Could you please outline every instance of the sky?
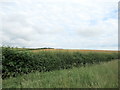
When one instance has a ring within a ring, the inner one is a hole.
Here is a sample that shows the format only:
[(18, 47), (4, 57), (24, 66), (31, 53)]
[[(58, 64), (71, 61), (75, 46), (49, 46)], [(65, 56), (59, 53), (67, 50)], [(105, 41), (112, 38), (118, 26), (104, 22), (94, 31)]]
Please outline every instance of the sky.
[(0, 31), (1, 45), (6, 45), (16, 47), (36, 48), (49, 47), (57, 48), (70, 49), (86, 49), (107, 50), (117, 50), (118, 48), (118, 1), (120, 0), (0, 0)]

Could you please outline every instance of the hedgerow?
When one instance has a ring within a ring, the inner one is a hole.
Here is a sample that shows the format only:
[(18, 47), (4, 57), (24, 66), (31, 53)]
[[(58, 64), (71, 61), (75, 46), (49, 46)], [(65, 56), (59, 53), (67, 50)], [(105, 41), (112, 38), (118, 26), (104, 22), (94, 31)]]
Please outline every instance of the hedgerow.
[(86, 64), (93, 64), (95, 63), (106, 62), (111, 60), (118, 59), (118, 53), (104, 53), (90, 52), (86, 53), (76, 52), (70, 52), (64, 51), (66, 52), (54, 51), (55, 52), (49, 51), (42, 51), (35, 53), (31, 52), (27, 50), (28, 51), (22, 51), (9, 47), (2, 47), (2, 76), (3, 80), (4, 78), (17, 76), (22, 74), (26, 74), (31, 72), (38, 71), (42, 72), (62, 69), (72, 68), (74, 66), (86, 66)]

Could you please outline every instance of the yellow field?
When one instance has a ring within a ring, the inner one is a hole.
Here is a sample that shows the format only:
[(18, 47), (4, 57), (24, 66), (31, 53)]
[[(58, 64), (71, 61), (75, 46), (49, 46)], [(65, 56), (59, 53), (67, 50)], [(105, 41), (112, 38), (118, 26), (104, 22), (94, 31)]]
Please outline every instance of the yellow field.
[(30, 50), (33, 52), (46, 51), (65, 51), (78, 52), (78, 51), (83, 52), (117, 52), (119, 51), (107, 50), (89, 50), (77, 49), (36, 49), (34, 50)]

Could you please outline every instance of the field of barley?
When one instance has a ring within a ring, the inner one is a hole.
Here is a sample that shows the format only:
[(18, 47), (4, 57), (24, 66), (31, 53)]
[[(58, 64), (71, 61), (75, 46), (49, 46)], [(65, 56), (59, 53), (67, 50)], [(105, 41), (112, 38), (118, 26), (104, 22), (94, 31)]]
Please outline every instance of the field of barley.
[(118, 53), (117, 51), (97, 50), (78, 50), (50, 49), (28, 49), (18, 48), (6, 47), (2, 47), (2, 87), (5, 88), (118, 88), (118, 61), (119, 63), (118, 57)]

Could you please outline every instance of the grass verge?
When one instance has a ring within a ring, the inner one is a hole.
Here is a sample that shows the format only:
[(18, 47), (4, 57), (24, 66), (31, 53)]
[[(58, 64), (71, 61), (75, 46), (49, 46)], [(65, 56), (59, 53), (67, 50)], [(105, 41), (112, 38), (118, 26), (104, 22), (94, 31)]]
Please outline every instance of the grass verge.
[(3, 88), (117, 88), (118, 86), (118, 60), (113, 60), (115, 61), (106, 62), (99, 64), (95, 64), (90, 66), (82, 67), (75, 68), (77, 67), (75, 67), (71, 69), (61, 70), (57, 70), (49, 72), (38, 72), (32, 73), (25, 75), (19, 76), (14, 78), (12, 77), (8, 79), (3, 80), (2, 85), (3, 83)]

